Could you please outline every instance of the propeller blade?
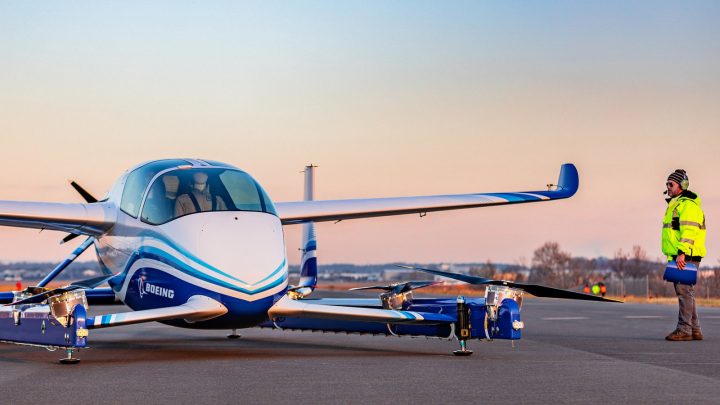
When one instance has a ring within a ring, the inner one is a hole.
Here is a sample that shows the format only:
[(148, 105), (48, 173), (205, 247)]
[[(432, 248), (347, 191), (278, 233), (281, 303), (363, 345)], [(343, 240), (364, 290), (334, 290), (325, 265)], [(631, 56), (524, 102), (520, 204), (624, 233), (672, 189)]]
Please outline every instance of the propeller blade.
[(348, 290), (366, 290), (377, 289), (387, 291), (391, 291), (397, 294), (404, 293), (417, 289), (439, 284), (443, 282), (440, 281), (411, 281), (402, 283), (396, 283), (388, 285), (365, 286), (361, 287), (355, 287)]
[(116, 275), (103, 275), (101, 276), (92, 278), (71, 283), (68, 287), (76, 287), (86, 289), (92, 289), (98, 286), (103, 284), (111, 278)]
[(70, 286), (58, 288), (51, 290), (26, 298), (25, 299), (7, 304), (4, 306), (10, 306), (30, 304), (37, 304), (41, 303), (47, 299), (52, 296), (61, 294), (70, 291), (81, 288), (82, 287), (73, 287)]
[(476, 285), (500, 285), (520, 289), (535, 296), (540, 297), (597, 301), (622, 303), (622, 301), (610, 299), (598, 296), (540, 285), (519, 283), (508, 281), (496, 280), (474, 276), (466, 275), (443, 271), (410, 266), (396, 265), (398, 267), (426, 272), (454, 279)]
[(388, 291), (392, 290), (392, 286), (362, 286), (364, 287), (360, 287), (350, 288), (349, 291), (365, 290), (378, 289)]
[(410, 291), (435, 285), (443, 283), (442, 281), (411, 281), (406, 283), (405, 283), (403, 287), (399, 292), (402, 293)]
[(115, 275), (104, 275), (102, 276), (96, 277), (72, 283), (67, 286), (53, 289), (32, 296), (19, 301), (14, 302), (4, 305), (8, 306), (30, 304), (37, 304), (42, 302), (52, 296), (79, 289), (92, 289), (102, 284), (114, 276)]
[(75, 181), (71, 181), (71, 186), (84, 198), (87, 203), (94, 203), (99, 201), (81, 186), (77, 183)]
[(416, 267), (412, 266), (400, 265), (394, 265), (397, 267), (408, 269), (421, 271), (433, 274), (438, 275), (472, 284), (484, 284), (488, 282), (495, 281), (492, 279), (485, 278), (474, 276), (461, 274), (443, 271), (439, 270)]
[(587, 300), (592, 301), (611, 302), (622, 303), (622, 301), (606, 298), (599, 296), (582, 293), (573, 291), (534, 284), (528, 284), (505, 281), (494, 281), (486, 284), (497, 285), (502, 285), (513, 288), (521, 289), (528, 293), (538, 297), (542, 297), (566, 299)]
[(69, 234), (63, 238), (60, 244), (63, 244), (68, 242), (74, 239), (79, 236), (81, 235), (77, 234), (73, 234), (71, 233)]

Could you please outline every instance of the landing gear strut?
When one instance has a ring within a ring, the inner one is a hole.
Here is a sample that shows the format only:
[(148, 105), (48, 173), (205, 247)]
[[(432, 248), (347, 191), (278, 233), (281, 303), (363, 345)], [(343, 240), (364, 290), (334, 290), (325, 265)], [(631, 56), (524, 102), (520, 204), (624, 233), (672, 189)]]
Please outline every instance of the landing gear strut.
[(238, 339), (242, 336), (238, 334), (237, 333), (237, 329), (232, 329), (232, 333), (228, 335), (227, 336), (228, 339)]
[(457, 301), (457, 315), (458, 321), (456, 334), (459, 340), (460, 345), (460, 349), (452, 352), (456, 356), (469, 356), (473, 354), (473, 350), (468, 350), (466, 345), (470, 335), (470, 311), (463, 296), (458, 296)]
[(462, 347), (458, 350), (453, 351), (454, 356), (469, 356), (473, 354), (473, 351), (466, 348), (466, 340), (460, 340), (460, 347)]
[(67, 350), (66, 349), (67, 357), (61, 359), (58, 361), (62, 364), (78, 364), (80, 361), (80, 359), (72, 357), (73, 353), (73, 349), (69, 348)]

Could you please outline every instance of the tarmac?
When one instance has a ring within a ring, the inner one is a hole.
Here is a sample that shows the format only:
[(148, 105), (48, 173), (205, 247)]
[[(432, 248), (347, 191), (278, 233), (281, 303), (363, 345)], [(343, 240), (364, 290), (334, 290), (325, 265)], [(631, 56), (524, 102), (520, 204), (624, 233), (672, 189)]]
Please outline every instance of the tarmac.
[[(450, 353), (459, 346), (456, 341), (251, 329), (240, 330), (242, 338), (231, 341), (224, 336), (230, 331), (200, 331), (175, 328), (155, 323), (91, 331), (89, 339), (92, 348), (80, 352), (81, 364), (69, 366), (56, 363), (63, 353), (15, 345), (0, 345), (0, 402), (11, 404), (62, 403), (107, 404), (140, 402), (145, 403), (412, 403), (485, 402), (508, 403), (681, 403), (720, 403), (720, 308), (699, 308), (699, 316), (706, 340), (686, 342), (666, 342), (663, 337), (675, 328), (677, 305), (616, 304), (527, 298), (523, 304), (524, 337), (513, 345), (508, 341), (470, 341), (468, 347), (476, 352), (471, 357), (455, 357)], [(122, 307), (93, 307), (94, 314), (126, 309)]]

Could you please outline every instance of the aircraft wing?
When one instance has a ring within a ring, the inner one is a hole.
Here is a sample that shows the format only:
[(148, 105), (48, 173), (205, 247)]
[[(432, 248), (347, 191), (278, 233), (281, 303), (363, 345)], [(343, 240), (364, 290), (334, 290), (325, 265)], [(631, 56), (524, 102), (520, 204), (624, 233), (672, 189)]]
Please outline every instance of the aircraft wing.
[(579, 177), (576, 167), (572, 164), (563, 164), (561, 169), (557, 186), (555, 190), (501, 193), (482, 193), (389, 198), (334, 200), (323, 200), (288, 202), (275, 203), (276, 207), (283, 224), (290, 224), (310, 222), (332, 221), (361, 218), (408, 214), (489, 206), (496, 205), (537, 202), (568, 198), (575, 194), (579, 186)]
[[(320, 304), (321, 300), (295, 300), (288, 296), (284, 296), (269, 309), (268, 314), (271, 320), (287, 317), (294, 318), (310, 318), (329, 319), (343, 321), (356, 321), (377, 322), (397, 324), (449, 324), (455, 322), (455, 318), (443, 314), (423, 312), (384, 309), (363, 307)], [(367, 302), (377, 302), (377, 300), (370, 300)]]
[(113, 205), (107, 202), (91, 203), (57, 203), (13, 201), (0, 201), (0, 226), (7, 226), (54, 230), (72, 233), (97, 236), (114, 225), (116, 216), (116, 211)]
[(208, 320), (223, 315), (228, 312), (227, 308), (219, 302), (208, 297), (202, 296), (191, 296), (186, 303), (178, 306), (152, 309), (96, 316), (87, 319), (87, 329), (96, 329), (148, 322), (175, 319), (184, 319), (189, 322), (194, 322)]

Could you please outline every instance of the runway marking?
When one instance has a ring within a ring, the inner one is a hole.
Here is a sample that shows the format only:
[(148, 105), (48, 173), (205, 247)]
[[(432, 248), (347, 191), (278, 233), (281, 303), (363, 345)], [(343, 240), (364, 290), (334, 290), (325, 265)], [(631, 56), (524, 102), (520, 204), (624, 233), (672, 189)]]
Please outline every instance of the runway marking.
[(540, 319), (543, 320), (586, 320), (590, 318), (586, 317), (544, 317)]
[(629, 319), (658, 319), (665, 318), (665, 316), (642, 315), (641, 315), (633, 315), (629, 316), (624, 316), (624, 318)]

